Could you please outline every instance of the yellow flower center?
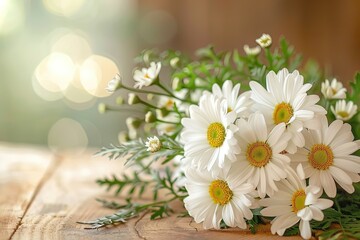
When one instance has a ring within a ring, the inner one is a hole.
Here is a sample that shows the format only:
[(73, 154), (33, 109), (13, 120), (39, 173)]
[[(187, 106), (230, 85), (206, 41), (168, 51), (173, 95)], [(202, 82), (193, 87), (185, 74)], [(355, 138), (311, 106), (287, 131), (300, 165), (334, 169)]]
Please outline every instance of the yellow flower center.
[(334, 96), (337, 92), (338, 91), (334, 88), (331, 88), (332, 93)]
[(227, 113), (232, 112), (233, 111), (231, 107), (228, 107), (227, 109)]
[(172, 99), (168, 99), (166, 103), (165, 104), (166, 109), (167, 109), (171, 110), (174, 106), (174, 101)]
[(222, 146), (223, 142), (224, 142), (226, 133), (225, 130), (224, 126), (220, 123), (218, 122), (214, 122), (209, 125), (207, 132), (207, 138), (209, 145), (215, 148)]
[(301, 189), (295, 192), (292, 197), (292, 209), (294, 213), (296, 213), (305, 207), (305, 202), (306, 196), (305, 191)]
[(250, 164), (256, 167), (261, 167), (267, 164), (272, 156), (272, 150), (268, 144), (263, 142), (256, 142), (248, 145), (246, 153), (246, 157)]
[(291, 105), (287, 103), (283, 102), (278, 104), (277, 104), (274, 110), (273, 115), (273, 120), (275, 124), (279, 124), (279, 123), (283, 122), (287, 124), (293, 115), (293, 109)]
[(212, 199), (215, 204), (225, 205), (226, 204), (232, 199), (233, 193), (229, 187), (226, 181), (220, 180), (215, 180), (210, 184), (209, 189), (209, 193)]
[(338, 111), (337, 114), (338, 115), (342, 117), (342, 118), (346, 118), (349, 117), (349, 113), (345, 111)]
[(308, 155), (308, 159), (310, 164), (315, 168), (321, 170), (327, 170), (333, 163), (334, 156), (332, 151), (330, 147), (326, 145), (322, 144), (314, 144), (311, 149)]
[(150, 77), (147, 72), (144, 76), (144, 78), (150, 78)]

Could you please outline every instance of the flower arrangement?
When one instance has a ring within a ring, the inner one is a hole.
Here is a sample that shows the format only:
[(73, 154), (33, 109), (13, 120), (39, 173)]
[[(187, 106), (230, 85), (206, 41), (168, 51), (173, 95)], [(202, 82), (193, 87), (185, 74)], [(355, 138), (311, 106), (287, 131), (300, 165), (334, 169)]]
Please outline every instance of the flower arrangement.
[[(285, 235), (300, 234), (305, 240), (315, 235), (324, 238), (360, 238), (360, 160), (359, 156), (360, 142), (360, 126), (357, 108), (360, 91), (360, 73), (356, 75), (349, 92), (337, 79), (323, 81), (325, 76), (314, 61), (301, 66), (301, 56), (282, 38), (276, 50), (271, 50), (272, 38), (265, 34), (255, 41), (260, 45), (255, 47), (244, 46), (244, 56), (237, 51), (216, 53), (212, 46), (197, 51), (197, 59), (193, 60), (178, 51), (166, 51), (160, 54), (149, 50), (143, 52), (137, 59), (143, 70), (135, 70), (133, 87), (127, 86), (118, 73), (109, 83), (107, 91), (128, 91), (127, 105), (137, 105), (143, 112), (143, 118), (127, 118), (128, 132), (120, 134), (121, 144), (102, 148), (98, 154), (107, 156), (111, 159), (125, 159), (125, 164), (134, 168), (133, 174), (97, 180), (98, 184), (116, 190), (116, 195), (125, 191), (128, 197), (125, 204), (100, 200), (105, 206), (118, 209), (113, 215), (83, 223), (90, 224), (90, 228), (98, 228), (125, 221), (145, 211), (151, 211), (151, 219), (163, 218), (172, 213), (170, 202), (182, 201), (189, 215), (198, 223), (202, 223), (205, 229), (231, 227), (248, 228), (254, 233), (258, 224), (270, 223), (272, 234)], [(150, 190), (153, 196), (153, 202), (140, 204), (135, 201)], [(115, 107), (102, 104), (98, 107), (101, 112), (112, 111)], [(125, 105), (124, 100), (118, 96), (117, 105)], [(159, 199), (159, 193), (165, 191), (167, 196)]]

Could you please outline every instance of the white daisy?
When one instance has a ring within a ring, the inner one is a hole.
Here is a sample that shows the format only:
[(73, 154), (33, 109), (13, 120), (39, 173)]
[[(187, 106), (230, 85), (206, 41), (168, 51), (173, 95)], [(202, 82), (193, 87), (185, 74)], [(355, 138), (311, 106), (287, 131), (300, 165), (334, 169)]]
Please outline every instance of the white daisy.
[(214, 84), (212, 88), (212, 93), (217, 97), (222, 99), (226, 99), (228, 107), (228, 112), (234, 111), (237, 115), (237, 117), (241, 117), (249, 115), (248, 114), (249, 109), (252, 103), (252, 99), (251, 101), (250, 96), (251, 95), (250, 91), (246, 92), (243, 93), (239, 95), (240, 89), (240, 83), (239, 83), (234, 86), (231, 80), (226, 80), (221, 89), (218, 84)]
[(152, 153), (156, 152), (160, 150), (162, 146), (161, 141), (155, 136), (153, 137), (148, 137), (148, 141), (145, 144), (145, 145), (147, 148), (148, 146), (147, 151), (153, 152)]
[(335, 107), (331, 106), (331, 110), (334, 115), (337, 118), (335, 119), (346, 121), (351, 119), (357, 112), (357, 105), (350, 101), (347, 104), (345, 100), (340, 100), (336, 102)]
[(290, 158), (281, 153), (286, 147), (290, 137), (290, 134), (285, 133), (285, 124), (281, 123), (277, 125), (269, 132), (263, 115), (259, 113), (250, 114), (248, 121), (241, 119), (236, 122), (239, 129), (237, 133), (239, 145), (242, 150), (240, 154), (237, 157), (239, 161), (236, 164), (239, 179), (244, 179), (257, 188), (258, 193), (261, 198), (265, 197), (266, 194), (271, 195), (278, 189), (274, 181), (278, 181), (286, 177), (286, 171), (284, 170), (284, 166), (289, 166), (290, 162)]
[(344, 99), (346, 96), (346, 91), (348, 91), (344, 88), (342, 83), (338, 81), (334, 78), (330, 83), (328, 79), (324, 80), (326, 81), (321, 84), (321, 91), (325, 98), (330, 99)]
[(237, 146), (237, 141), (234, 135), (238, 128), (233, 124), (236, 118), (236, 113), (232, 111), (228, 113), (228, 108), (226, 100), (222, 100), (210, 94), (204, 94), (199, 101), (199, 106), (191, 105), (189, 109), (190, 114), (190, 118), (183, 118), (181, 122), (184, 127), (184, 129), (181, 135), (184, 145), (184, 156), (192, 159), (193, 165), (202, 169), (206, 168), (210, 171), (219, 171), (219, 168), (230, 167), (230, 164), (225, 164), (228, 160), (232, 161), (236, 160), (235, 154), (239, 154), (240, 150)]
[(121, 82), (122, 78), (121, 78), (120, 74), (117, 73), (114, 77), (114, 78), (109, 81), (107, 85), (106, 90), (109, 92), (113, 92), (121, 87)]
[(360, 181), (360, 157), (351, 155), (360, 148), (357, 142), (353, 142), (354, 137), (351, 131), (351, 126), (339, 120), (334, 121), (328, 127), (328, 122), (325, 116), (318, 119), (322, 127), (318, 130), (304, 130), (305, 142), (305, 147), (301, 149), (295, 154), (290, 156), (291, 160), (296, 164), (301, 163), (304, 169), (305, 177), (309, 179), (309, 184), (324, 189), (327, 195), (332, 198), (336, 196), (336, 186), (335, 182), (346, 191), (353, 194), (354, 190), (352, 183)]
[(251, 98), (253, 99), (255, 103), (254, 108), (264, 114), (268, 124), (275, 125), (282, 122), (286, 124), (286, 131), (291, 133), (292, 137), (286, 150), (291, 153), (296, 152), (297, 147), (304, 147), (304, 138), (301, 132), (304, 126), (310, 128), (317, 128), (313, 121), (315, 115), (322, 114), (326, 114), (326, 110), (322, 107), (316, 104), (319, 100), (318, 95), (307, 95), (307, 91), (311, 88), (312, 84), (304, 84), (303, 76), (301, 76), (297, 70), (290, 74), (287, 69), (283, 69), (276, 74), (272, 71), (267, 74), (266, 81), (267, 89), (264, 88), (258, 83), (252, 80), (249, 84), (252, 90)]
[(260, 52), (261, 51), (261, 47), (259, 46), (258, 46), (251, 48), (247, 45), (244, 45), (243, 50), (244, 48), (245, 53), (249, 56), (257, 56)]
[(300, 179), (295, 172), (289, 169), (288, 177), (286, 180), (282, 180), (279, 184), (279, 191), (275, 193), (272, 197), (259, 200), (259, 204), (265, 207), (260, 213), (264, 216), (275, 217), (271, 222), (271, 230), (272, 234), (276, 233), (281, 236), (283, 235), (286, 229), (296, 224), (300, 221), (299, 227), (301, 235), (304, 239), (311, 239), (311, 234), (310, 221), (313, 219), (317, 221), (322, 221), (324, 217), (322, 210), (326, 209), (332, 206), (333, 204), (332, 200), (319, 198), (321, 196), (322, 192), (320, 188), (313, 186), (306, 187), (305, 181)]
[(244, 219), (252, 219), (253, 215), (250, 209), (249, 209), (255, 199), (249, 195), (253, 190), (253, 186), (248, 183), (244, 183), (237, 178), (236, 172), (232, 171), (225, 175), (222, 170), (218, 176), (214, 177), (212, 173), (205, 170), (199, 171), (201, 170), (188, 169), (185, 174), (187, 179), (186, 186), (189, 196), (184, 199), (185, 207), (190, 215), (194, 218), (195, 222), (199, 223), (203, 222), (203, 227), (206, 229), (214, 228), (219, 230), (221, 220), (225, 221), (225, 224), (231, 227), (238, 227), (244, 229), (247, 227)]
[(141, 70), (135, 70), (134, 75), (134, 79), (136, 82), (134, 86), (135, 88), (139, 88), (140, 89), (144, 86), (149, 86), (153, 84), (155, 80), (157, 80), (159, 73), (161, 69), (161, 62), (155, 63), (156, 62), (151, 62), (149, 68), (144, 68), (140, 71)]
[(266, 34), (262, 34), (262, 36), (260, 38), (256, 39), (256, 42), (261, 46), (259, 47), (266, 48), (270, 47), (272, 43), (272, 39), (270, 35)]

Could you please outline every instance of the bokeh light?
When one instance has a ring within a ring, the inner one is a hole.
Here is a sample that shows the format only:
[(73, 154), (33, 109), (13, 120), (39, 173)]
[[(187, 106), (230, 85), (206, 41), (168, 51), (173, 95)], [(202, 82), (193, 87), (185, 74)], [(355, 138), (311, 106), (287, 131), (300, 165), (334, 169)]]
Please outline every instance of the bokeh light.
[(53, 52), (42, 61), (38, 66), (35, 71), (35, 76), (42, 87), (47, 90), (51, 92), (58, 92), (66, 90), (72, 80), (73, 80), (75, 71), (75, 66), (71, 58), (67, 55), (63, 53), (57, 52)]
[(92, 51), (90, 46), (87, 40), (83, 37), (76, 33), (72, 32), (70, 31), (72, 30), (60, 29), (66, 32), (66, 33), (58, 38), (53, 45), (51, 49), (52, 52), (60, 52), (65, 54), (69, 56), (75, 63), (79, 64), (83, 62), (86, 58), (92, 54)]
[(72, 119), (68, 118), (62, 118), (53, 124), (48, 134), (48, 145), (51, 150), (55, 152), (60, 152), (64, 150), (71, 150), (76, 152), (74, 153), (82, 153), (86, 148), (88, 144), (88, 138), (86, 133), (84, 129), (80, 123)]
[(79, 12), (79, 11), (83, 6), (85, 2), (85, 0), (43, 0), (43, 3), (46, 9), (50, 12), (56, 15), (61, 16), (70, 17), (74, 15)]
[(96, 97), (106, 97), (112, 94), (105, 90), (108, 82), (114, 75), (119, 72), (117, 65), (110, 59), (106, 57), (92, 54), (92, 50), (87, 40), (78, 33), (67, 29), (56, 29), (50, 36), (54, 38), (50, 54), (42, 60), (35, 70), (33, 82), (33, 88), (36, 94), (48, 101), (58, 100), (63, 98), (67, 105), (72, 109), (81, 110), (92, 107), (95, 103)]
[(84, 61), (85, 62), (81, 65), (80, 72), (80, 79), (83, 86), (85, 90), (89, 92), (92, 95), (98, 97), (105, 97), (111, 95), (106, 89), (107, 84), (110, 79), (112, 79), (115, 74), (119, 72), (119, 70), (115, 63), (110, 59), (102, 56), (96, 55), (92, 55)]
[(24, 21), (24, 10), (23, 1), (17, 0), (0, 0), (0, 34), (8, 34), (18, 29), (23, 25)]

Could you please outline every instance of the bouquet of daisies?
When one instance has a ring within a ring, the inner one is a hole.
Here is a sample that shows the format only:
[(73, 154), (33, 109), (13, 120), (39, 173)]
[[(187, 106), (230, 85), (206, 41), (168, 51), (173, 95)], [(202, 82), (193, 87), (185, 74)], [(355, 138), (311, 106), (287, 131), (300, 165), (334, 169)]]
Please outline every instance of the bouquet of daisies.
[[(322, 230), (319, 235), (325, 238), (338, 237), (360, 238), (360, 186), (356, 183), (360, 181), (360, 159), (357, 155), (360, 145), (359, 141), (360, 129), (357, 107), (360, 91), (360, 74), (356, 75), (349, 92), (337, 79), (323, 81), (324, 75), (315, 62), (309, 62), (300, 69), (301, 58), (285, 40), (281, 39), (278, 49), (271, 50), (272, 38), (265, 34), (256, 40), (258, 47), (244, 46), (245, 55), (237, 51), (216, 53), (211, 46), (197, 51), (197, 59), (193, 60), (177, 51), (166, 51), (160, 54), (150, 50), (144, 51), (137, 60), (144, 68), (135, 70), (133, 87), (126, 85), (118, 74), (109, 82), (107, 90), (113, 92), (128, 93), (127, 104), (120, 95), (116, 101), (117, 106), (99, 105), (100, 112), (121, 110), (126, 105), (137, 105), (142, 117), (129, 117), (126, 122), (129, 131), (119, 133), (120, 144), (101, 149), (99, 155), (106, 155), (113, 159), (120, 158), (125, 160), (126, 165), (133, 167), (133, 173), (97, 180), (99, 184), (115, 190), (117, 194), (124, 192), (129, 196), (124, 204), (99, 200), (106, 206), (119, 209), (115, 214), (88, 222), (93, 229), (124, 221), (146, 210), (151, 212), (151, 219), (161, 218), (172, 213), (170, 202), (182, 201), (188, 214), (198, 223), (202, 223), (205, 229), (229, 227), (249, 228), (255, 233), (256, 225), (271, 222), (271, 233), (280, 235), (299, 234), (305, 239), (309, 239), (318, 230)], [(137, 199), (150, 192), (154, 201), (144, 204), (138, 204)]]

